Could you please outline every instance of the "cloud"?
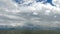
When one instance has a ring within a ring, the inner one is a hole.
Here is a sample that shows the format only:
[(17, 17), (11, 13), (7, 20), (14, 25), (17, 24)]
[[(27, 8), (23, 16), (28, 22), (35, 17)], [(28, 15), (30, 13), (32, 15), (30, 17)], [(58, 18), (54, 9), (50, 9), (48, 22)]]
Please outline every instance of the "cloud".
[[(39, 25), (39, 26), (52, 27), (59, 27), (60, 25), (59, 21), (60, 23), (60, 4), (59, 0), (54, 1), (56, 0), (52, 0), (52, 3), (56, 6), (53, 6), (49, 3), (45, 3), (45, 4), (42, 2), (36, 2), (36, 0), (23, 0), (20, 2), (25, 1), (22, 3), (18, 4), (18, 1), (16, 4), (15, 0), (0, 0), (0, 25), (6, 24), (5, 25), (9, 24), (14, 27), (19, 25), (23, 27), (23, 26), (28, 25), (26, 24), (30, 23), (36, 26)], [(45, 2), (45, 1), (44, 0), (44, 2)], [(24, 25), (24, 24), (25, 24), (26, 25)]]
[(60, 8), (60, 0), (53, 0), (52, 3), (56, 5), (56, 7)]

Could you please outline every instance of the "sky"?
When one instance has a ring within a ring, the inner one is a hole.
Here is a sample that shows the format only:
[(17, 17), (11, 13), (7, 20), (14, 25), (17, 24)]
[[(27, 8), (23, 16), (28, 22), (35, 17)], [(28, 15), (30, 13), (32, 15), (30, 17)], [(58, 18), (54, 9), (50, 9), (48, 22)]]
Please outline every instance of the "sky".
[(28, 24), (33, 24), (35, 26), (40, 25), (38, 26), (49, 27), (60, 27), (60, 0), (0, 0), (0, 27), (2, 25), (3, 26), (14, 27), (21, 26), (19, 27), (28, 26)]

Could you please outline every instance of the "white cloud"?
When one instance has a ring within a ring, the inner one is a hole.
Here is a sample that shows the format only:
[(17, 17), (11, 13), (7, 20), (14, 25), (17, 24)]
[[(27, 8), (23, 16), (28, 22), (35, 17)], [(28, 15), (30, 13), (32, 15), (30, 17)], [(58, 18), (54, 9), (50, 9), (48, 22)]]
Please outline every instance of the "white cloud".
[[(60, 21), (60, 18), (57, 17), (60, 17), (60, 16), (57, 15), (60, 15), (60, 3), (59, 0), (56, 0), (56, 1), (54, 0), (52, 2), (56, 6), (53, 6), (51, 4), (47, 3), (46, 4), (43, 4), (43, 2), (41, 3), (41, 2), (36, 2), (35, 0), (24, 0), (25, 2), (21, 4), (17, 4), (17, 3), (13, 2), (13, 0), (0, 0), (1, 4), (0, 4), (0, 11), (1, 12), (0, 15), (1, 16), (0, 19), (2, 19), (3, 20), (3, 22), (5, 22), (5, 21), (8, 22), (6, 23), (7, 24), (7, 23), (12, 23), (10, 25), (12, 25), (12, 26), (19, 26), (20, 25), (20, 26), (23, 26), (25, 24), (27, 25), (28, 22), (31, 22), (32, 24), (34, 24), (34, 25), (42, 25), (42, 26), (46, 26), (46, 27), (48, 26), (48, 27), (55, 27), (55, 26), (57, 27), (60, 26), (60, 25), (57, 25), (60, 24), (59, 21)], [(30, 6), (27, 6), (30, 3), (31, 3)], [(2, 18), (4, 16), (4, 18)], [(2, 21), (0, 21), (1, 23)], [(5, 23), (3, 23), (4, 25)], [(15, 23), (12, 22), (15, 22)], [(1, 5), (1, 4), (3, 4)], [(5, 18), (7, 18), (5, 19)], [(7, 19), (9, 19), (7, 20)], [(10, 19), (12, 19), (10, 20)], [(18, 23), (18, 22), (20, 22)], [(55, 22), (57, 22), (55, 23)], [(17, 23), (15, 24), (15, 23)], [(55, 17), (55, 18), (54, 18)], [(57, 23), (57, 24), (56, 24)]]
[(52, 1), (54, 5), (55, 3), (56, 7), (60, 8), (60, 0), (54, 0)]

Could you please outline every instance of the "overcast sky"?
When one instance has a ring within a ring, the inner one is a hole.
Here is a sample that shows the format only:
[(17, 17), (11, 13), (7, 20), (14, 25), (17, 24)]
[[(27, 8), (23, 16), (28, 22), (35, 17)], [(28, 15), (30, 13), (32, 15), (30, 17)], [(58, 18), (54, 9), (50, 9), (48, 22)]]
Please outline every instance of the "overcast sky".
[(28, 23), (35, 25), (33, 26), (41, 25), (39, 26), (50, 27), (60, 27), (60, 0), (0, 0), (0, 25), (4, 25), (11, 26), (16, 27), (14, 26), (19, 26), (24, 27), (22, 26), (27, 26)]

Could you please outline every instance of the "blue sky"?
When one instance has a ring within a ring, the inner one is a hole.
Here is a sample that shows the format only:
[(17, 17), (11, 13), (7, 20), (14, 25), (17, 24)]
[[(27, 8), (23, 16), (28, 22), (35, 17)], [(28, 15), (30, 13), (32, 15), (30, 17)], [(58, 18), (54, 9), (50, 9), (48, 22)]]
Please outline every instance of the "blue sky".
[(13, 0), (17, 3), (20, 4), (24, 2), (23, 0)]
[[(54, 5), (54, 3), (53, 5), (52, 0), (46, 0), (48, 1), (42, 0), (36, 0), (36, 2), (40, 2), (45, 1), (44, 3), (50, 3), (53, 7)], [(22, 0), (15, 0), (15, 2), (19, 4), (24, 3), (24, 1)]]

